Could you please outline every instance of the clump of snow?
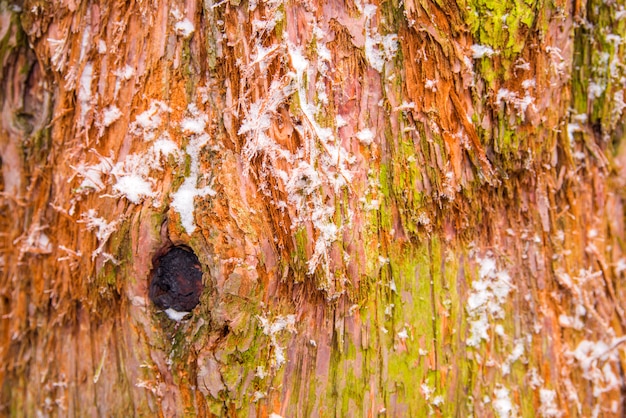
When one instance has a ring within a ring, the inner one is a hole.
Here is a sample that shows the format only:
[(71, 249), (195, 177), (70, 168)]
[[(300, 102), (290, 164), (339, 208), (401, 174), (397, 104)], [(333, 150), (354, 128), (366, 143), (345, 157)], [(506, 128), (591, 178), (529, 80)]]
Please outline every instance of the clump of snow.
[(125, 81), (127, 81), (131, 79), (135, 73), (135, 72), (134, 68), (127, 64), (124, 67), (118, 70), (114, 71), (114, 75)]
[(117, 196), (124, 197), (133, 203), (138, 204), (146, 198), (155, 198), (159, 195), (152, 189), (155, 181), (150, 175), (151, 170), (161, 170), (160, 164), (161, 158), (177, 152), (178, 148), (169, 138), (168, 134), (163, 134), (161, 138), (152, 145), (146, 152), (138, 154), (130, 154), (122, 161), (116, 163), (110, 173), (116, 178), (116, 183), (112, 186)]
[(294, 169), (293, 169), (290, 177), (286, 185), (287, 190), (289, 194), (289, 199), (293, 201), (297, 204), (303, 204), (303, 198), (304, 198), (314, 193), (321, 184), (321, 181), (318, 173), (313, 166), (304, 161), (300, 161), (299, 165)]
[(152, 189), (152, 183), (141, 176), (132, 172), (131, 174), (124, 175), (118, 178), (117, 181), (113, 187), (113, 190), (122, 195), (134, 204), (138, 204), (145, 198), (150, 197), (154, 197), (155, 193)]
[(164, 133), (158, 140), (153, 143), (152, 150), (154, 154), (153, 156), (154, 158), (151, 163), (151, 168), (158, 168), (158, 157), (162, 156), (165, 157), (169, 155), (176, 154), (179, 150), (177, 144), (172, 141), (167, 133)]
[(484, 45), (475, 44), (470, 47), (472, 51), (472, 58), (477, 59), (479, 59), (492, 56), (495, 52), (491, 47)]
[(494, 410), (499, 417), (503, 418), (516, 417), (517, 415), (516, 409), (512, 402), (510, 398), (510, 392), (508, 388), (501, 386), (495, 389), (494, 392), (495, 399), (494, 399), (492, 404)]
[(408, 332), (407, 332), (406, 328), (403, 328), (402, 330), (397, 333), (398, 338), (403, 341), (404, 341), (409, 338)]
[(430, 386), (426, 383), (422, 383), (420, 386), (421, 391), (425, 399), (428, 401), (432, 395), (435, 391), (435, 388), (434, 388)]
[(606, 86), (603, 82), (599, 82), (591, 81), (588, 86), (588, 98), (591, 102), (592, 101), (602, 96), (606, 88)]
[(374, 134), (370, 129), (366, 128), (357, 133), (356, 136), (359, 141), (364, 145), (368, 146), (372, 143), (374, 138)]
[[(596, 401), (595, 409), (599, 412), (600, 408), (603, 403), (603, 394), (608, 392), (619, 393), (623, 383), (621, 379), (616, 372), (619, 368), (619, 357), (617, 348), (626, 340), (625, 336), (620, 338), (615, 338), (609, 343), (602, 340), (598, 341), (582, 340), (574, 350), (569, 350), (565, 351), (566, 356), (569, 360), (570, 364), (577, 364), (582, 371), (582, 377), (590, 382), (592, 389), (592, 394)], [(578, 404), (580, 410), (580, 404), (576, 396), (575, 390), (570, 391), (570, 399), (574, 399)]]
[(189, 312), (179, 311), (174, 310), (176, 309), (169, 308), (164, 311), (169, 318), (174, 321), (179, 322), (187, 315), (189, 314)]
[(425, 89), (430, 90), (433, 92), (437, 92), (438, 79), (426, 79), (425, 86), (424, 84)]
[(480, 260), (479, 279), (472, 282), (472, 289), (468, 298), (466, 309), (469, 317), (470, 329), (470, 335), (466, 342), (470, 346), (478, 346), (482, 340), (489, 341), (489, 336), (488, 331), (490, 327), (490, 323), (489, 318), (498, 319), (504, 317), (504, 310), (502, 307), (506, 300), (509, 293), (513, 288), (509, 274), (504, 270), (498, 270), (496, 266), (496, 262), (491, 256)]
[(557, 395), (556, 391), (542, 388), (540, 391), (540, 405), (539, 412), (540, 416), (547, 418), (560, 418), (564, 413), (558, 408), (557, 401)]
[(496, 97), (496, 104), (499, 105), (505, 103), (510, 106), (511, 106), (517, 111), (517, 115), (523, 120), (525, 120), (525, 115), (526, 111), (530, 108), (535, 110), (535, 98), (531, 96), (527, 91), (524, 96), (520, 98), (520, 97), (517, 93), (504, 88), (498, 90)]
[(107, 46), (105, 41), (101, 39), (101, 40), (98, 41), (97, 49), (99, 54), (105, 54), (107, 51)]
[(397, 34), (392, 34), (381, 36), (377, 31), (376, 26), (369, 24), (376, 13), (376, 6), (372, 5), (366, 5), (364, 9), (364, 13), (366, 17), (365, 34), (365, 57), (370, 66), (380, 73), (383, 70), (385, 63), (391, 61), (396, 56), (398, 47), (398, 39)]
[(518, 340), (515, 345), (511, 353), (502, 365), (501, 368), (503, 376), (509, 375), (511, 369), (511, 365), (521, 357), (524, 353), (524, 346), (522, 340)]
[(117, 106), (113, 105), (104, 109), (102, 113), (102, 124), (104, 127), (108, 127), (121, 117), (122, 113)]
[(175, 30), (176, 34), (184, 38), (188, 38), (192, 35), (195, 30), (193, 23), (186, 18), (177, 22), (175, 25)]
[(130, 126), (130, 132), (135, 135), (143, 137), (145, 141), (150, 141), (154, 140), (157, 134), (157, 130), (163, 123), (162, 115), (167, 112), (171, 112), (171, 109), (164, 103), (154, 99), (150, 104), (149, 108), (137, 116)]
[(184, 133), (201, 134), (205, 132), (206, 124), (208, 119), (206, 115), (200, 114), (196, 106), (192, 104), (189, 109), (197, 117), (188, 117), (184, 119), (181, 123), (181, 127)]
[(626, 102), (624, 100), (624, 90), (619, 90), (614, 94), (613, 101), (613, 108), (611, 112), (612, 121), (618, 121), (621, 117), (626, 106)]
[(544, 384), (544, 380), (543, 379), (538, 372), (537, 368), (533, 367), (528, 370), (527, 374), (527, 378), (529, 386), (533, 389), (536, 389)]

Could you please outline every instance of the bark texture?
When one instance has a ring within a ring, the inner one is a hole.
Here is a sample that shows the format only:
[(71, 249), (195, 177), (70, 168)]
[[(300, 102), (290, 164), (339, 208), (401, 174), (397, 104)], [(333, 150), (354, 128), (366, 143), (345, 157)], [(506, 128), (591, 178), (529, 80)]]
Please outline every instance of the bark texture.
[[(626, 10), (621, 2), (460, 0), (456, 2), (391, 0), (378, 3), (318, 1), (26, 0), (22, 3), (0, 2), (1, 119), (0, 124), (0, 412), (12, 416), (301, 416), (623, 416), (625, 412), (626, 314), (624, 207), (626, 175), (624, 138), (624, 43)], [(154, 257), (173, 244), (191, 247), (202, 265), (204, 289), (198, 307), (181, 322), (173, 321), (149, 300), (149, 279)]]

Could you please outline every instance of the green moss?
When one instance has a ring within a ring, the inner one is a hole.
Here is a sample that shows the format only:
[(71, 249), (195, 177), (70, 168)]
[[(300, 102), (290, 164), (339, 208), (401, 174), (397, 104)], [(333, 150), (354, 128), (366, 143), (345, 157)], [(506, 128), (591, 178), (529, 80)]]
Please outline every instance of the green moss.
[(307, 255), (307, 250), (309, 243), (309, 237), (305, 227), (300, 227), (294, 234), (296, 245), (295, 252), (292, 256), (292, 261), (291, 265), (293, 268), (296, 276), (295, 278), (297, 282), (303, 280), (308, 270), (307, 265), (308, 256)]
[(495, 0), (471, 0), (460, 4), (460, 9), (465, 12), (464, 17), (477, 44), (491, 47), (501, 59), (501, 63), (495, 70), (491, 65), (491, 59), (481, 59), (481, 74), (490, 82), (496, 77), (505, 79), (511, 75), (510, 68), (517, 55), (525, 48), (527, 35), (533, 25), (537, 10), (544, 7), (543, 3), (535, 0), (517, 0), (502, 2)]

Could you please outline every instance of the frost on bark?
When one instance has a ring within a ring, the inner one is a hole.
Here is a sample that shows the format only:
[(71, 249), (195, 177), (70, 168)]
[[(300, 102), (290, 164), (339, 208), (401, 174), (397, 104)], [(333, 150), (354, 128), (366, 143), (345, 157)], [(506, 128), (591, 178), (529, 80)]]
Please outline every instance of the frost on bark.
[[(0, 125), (0, 354), (1, 408), (3, 415), (95, 415), (364, 416), (623, 416), (624, 410), (625, 325), (624, 196), (626, 153), (622, 144), (624, 97), (624, 35), (626, 11), (619, 2), (413, 2), (147, 1), (0, 1), (1, 120)], [(154, 256), (171, 244), (192, 248), (202, 265), (204, 289), (198, 308), (178, 323), (152, 304), (147, 295)]]

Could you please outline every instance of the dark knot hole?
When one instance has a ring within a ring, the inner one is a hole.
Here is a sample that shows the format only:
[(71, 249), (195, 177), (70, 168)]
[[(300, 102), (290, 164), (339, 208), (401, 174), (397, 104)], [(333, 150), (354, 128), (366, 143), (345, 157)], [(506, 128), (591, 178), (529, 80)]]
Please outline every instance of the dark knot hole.
[(188, 247), (180, 246), (174, 246), (154, 258), (149, 288), (149, 297), (158, 308), (165, 309), (173, 309), (179, 312), (190, 312), (198, 305), (203, 289), (201, 265), (196, 255)]

